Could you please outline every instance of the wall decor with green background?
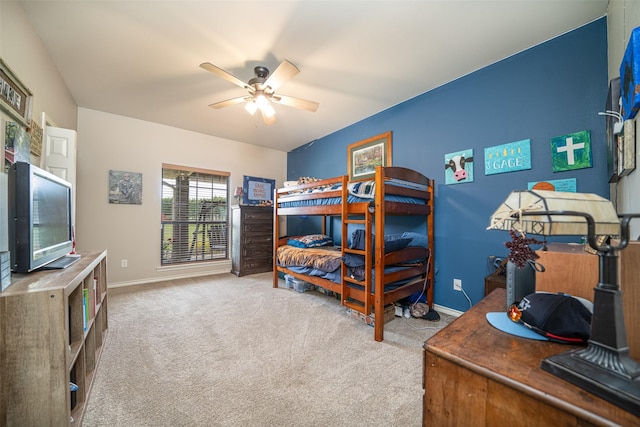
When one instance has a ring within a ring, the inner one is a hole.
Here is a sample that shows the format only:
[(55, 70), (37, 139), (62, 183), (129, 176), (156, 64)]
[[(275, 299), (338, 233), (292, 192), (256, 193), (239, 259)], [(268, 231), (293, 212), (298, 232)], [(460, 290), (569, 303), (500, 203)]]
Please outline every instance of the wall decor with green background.
[(551, 144), (553, 172), (558, 172), (592, 167), (591, 143), (590, 138), (590, 131), (586, 130), (551, 138)]

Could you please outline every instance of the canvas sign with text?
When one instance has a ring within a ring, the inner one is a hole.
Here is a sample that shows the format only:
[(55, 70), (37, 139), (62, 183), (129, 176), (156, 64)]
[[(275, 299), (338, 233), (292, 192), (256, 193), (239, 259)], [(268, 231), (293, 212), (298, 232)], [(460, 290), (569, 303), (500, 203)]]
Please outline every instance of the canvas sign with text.
[(485, 170), (485, 175), (498, 174), (522, 170), (531, 169), (531, 158), (530, 141), (528, 139), (491, 147), (484, 148)]

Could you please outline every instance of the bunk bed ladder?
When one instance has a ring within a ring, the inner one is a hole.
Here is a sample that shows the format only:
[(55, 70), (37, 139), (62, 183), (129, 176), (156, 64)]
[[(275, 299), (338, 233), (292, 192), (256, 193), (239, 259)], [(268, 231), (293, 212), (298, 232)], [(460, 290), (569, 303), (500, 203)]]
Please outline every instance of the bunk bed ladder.
[[(372, 263), (371, 248), (373, 247), (372, 236), (372, 222), (371, 215), (368, 211), (363, 218), (354, 219), (349, 217), (345, 207), (347, 203), (343, 204), (342, 237), (342, 249), (343, 255), (347, 253), (362, 255), (365, 259), (365, 278), (363, 282), (351, 277), (347, 273), (347, 268), (343, 263), (342, 286), (342, 304), (350, 309), (355, 310), (366, 315), (371, 315), (371, 309), (370, 296), (372, 289)], [(348, 232), (350, 224), (359, 224), (364, 225), (365, 231), (365, 250), (350, 249), (348, 246)], [(364, 301), (354, 302), (350, 289), (349, 283), (359, 285), (364, 288)]]

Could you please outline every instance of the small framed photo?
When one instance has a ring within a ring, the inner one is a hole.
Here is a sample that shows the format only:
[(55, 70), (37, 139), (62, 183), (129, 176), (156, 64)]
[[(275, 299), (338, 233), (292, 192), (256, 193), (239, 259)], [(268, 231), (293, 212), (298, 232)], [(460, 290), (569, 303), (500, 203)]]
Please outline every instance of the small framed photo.
[(119, 204), (142, 205), (142, 174), (143, 173), (113, 170), (109, 170), (109, 198), (108, 200), (110, 204)]
[(350, 181), (355, 181), (369, 179), (375, 175), (375, 170), (377, 166), (392, 166), (392, 133), (390, 131), (355, 143), (348, 146), (348, 173)]
[(26, 86), (22, 83), (8, 66), (4, 62), (0, 57), (0, 109), (10, 116), (15, 121), (25, 128), (28, 128), (31, 122), (32, 108), (32, 94)]

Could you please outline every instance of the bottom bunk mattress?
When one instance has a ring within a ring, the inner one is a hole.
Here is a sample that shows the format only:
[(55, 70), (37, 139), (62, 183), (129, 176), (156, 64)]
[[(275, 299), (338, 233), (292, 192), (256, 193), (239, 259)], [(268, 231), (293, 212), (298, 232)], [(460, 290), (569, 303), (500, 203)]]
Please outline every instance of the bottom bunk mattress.
[(278, 266), (285, 267), (295, 273), (318, 277), (326, 279), (338, 284), (341, 283), (341, 275), (342, 257), (341, 248), (337, 246), (328, 246), (308, 248), (302, 248), (290, 245), (279, 246), (276, 254)]
[[(311, 237), (306, 235), (303, 239), (289, 240), (289, 244), (278, 247), (276, 254), (276, 262), (278, 266), (286, 268), (294, 273), (317, 277), (331, 281), (340, 285), (342, 281), (342, 264), (345, 263), (345, 275), (360, 281), (364, 280), (364, 257), (360, 255), (346, 254), (343, 257), (340, 246), (333, 246), (333, 242), (327, 239), (323, 244), (327, 246), (316, 246), (308, 247)], [(396, 272), (428, 263), (428, 249), (423, 247), (420, 258), (407, 260), (399, 264), (385, 266), (385, 274)], [(392, 290), (407, 283), (415, 278), (409, 278), (385, 285), (385, 290)], [(313, 244), (319, 242), (318, 237), (314, 237)], [(373, 280), (375, 280), (375, 271), (373, 271)], [(390, 248), (391, 245), (386, 245), (385, 249)], [(404, 243), (408, 245), (410, 238)], [(306, 244), (299, 244), (302, 240)], [(359, 233), (354, 233), (355, 238)], [(423, 245), (424, 240), (419, 241)]]

